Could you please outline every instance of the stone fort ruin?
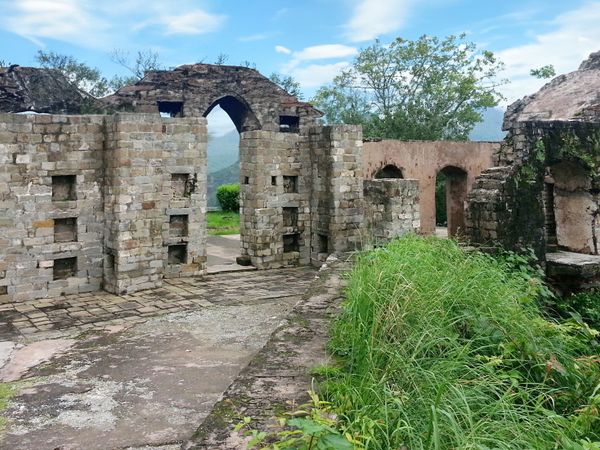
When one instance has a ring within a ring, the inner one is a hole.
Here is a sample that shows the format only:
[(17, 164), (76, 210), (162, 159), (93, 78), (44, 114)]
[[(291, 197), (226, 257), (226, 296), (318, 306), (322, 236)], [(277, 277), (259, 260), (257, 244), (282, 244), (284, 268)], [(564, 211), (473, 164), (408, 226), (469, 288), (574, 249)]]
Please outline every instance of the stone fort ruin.
[[(527, 101), (513, 106), (507, 114), (509, 136), (503, 144), (486, 142), (363, 142), (361, 127), (346, 125), (323, 126), (319, 123), (320, 111), (290, 95), (251, 68), (200, 64), (179, 67), (173, 70), (149, 72), (143, 80), (93, 104), (105, 114), (81, 114), (87, 101), (57, 74), (45, 70), (13, 66), (0, 70), (0, 151), (0, 304), (104, 289), (119, 295), (160, 286), (164, 278), (206, 274), (206, 184), (207, 116), (217, 104), (228, 113), (240, 134), (241, 260), (260, 269), (321, 263), (328, 254), (356, 249), (368, 242), (386, 240), (410, 231), (432, 233), (435, 228), (435, 180), (439, 173), (446, 174), (449, 235), (465, 235), (477, 244), (530, 245), (540, 252), (556, 229), (557, 245), (597, 253), (595, 232), (584, 243), (562, 237), (578, 234), (573, 230), (565, 232), (572, 222), (555, 211), (571, 211), (561, 203), (563, 192), (588, 190), (577, 202), (567, 202), (574, 211), (596, 204), (597, 189), (587, 157), (578, 159), (583, 171), (579, 182), (568, 181), (574, 166), (559, 166), (561, 140), (552, 136), (577, 135), (584, 153), (598, 126), (598, 102), (582, 115), (541, 122), (528, 116)], [(544, 143), (545, 160), (526, 181), (514, 177), (538, 158), (539, 141)], [(549, 180), (553, 180), (554, 226), (549, 220)], [(596, 57), (588, 62), (597, 80), (599, 71)], [(519, 209), (525, 199), (531, 199), (526, 213)], [(16, 114), (31, 111), (44, 114)], [(577, 94), (592, 96), (592, 91)]]

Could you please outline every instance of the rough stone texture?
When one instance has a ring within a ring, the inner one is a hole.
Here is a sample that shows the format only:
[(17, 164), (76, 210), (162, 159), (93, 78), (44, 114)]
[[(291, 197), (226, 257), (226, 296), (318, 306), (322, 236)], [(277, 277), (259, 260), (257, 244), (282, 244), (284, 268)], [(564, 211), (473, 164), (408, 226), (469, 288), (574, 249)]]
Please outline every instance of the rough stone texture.
[[(596, 218), (599, 210), (597, 193), (600, 186), (594, 177), (590, 161), (596, 164), (598, 154), (595, 142), (600, 133), (600, 124), (575, 121), (543, 121), (539, 122), (519, 122), (512, 130), (495, 157), (500, 165), (485, 171), (478, 177), (468, 198), (467, 219), (467, 235), (472, 243), (483, 245), (498, 245), (511, 250), (533, 249), (540, 260), (544, 261), (548, 240), (548, 230), (552, 228), (547, 218), (544, 192), (549, 183), (556, 188), (552, 204), (555, 233), (560, 233), (552, 238), (558, 241), (558, 248), (597, 254), (598, 248), (593, 244), (599, 231), (596, 224)], [(567, 163), (576, 167), (583, 173), (582, 186), (575, 195), (571, 194), (551, 177), (560, 173), (560, 166)], [(580, 198), (579, 205), (570, 204), (575, 197)], [(574, 244), (583, 240), (585, 244)]]
[(508, 130), (516, 126), (517, 122), (532, 121), (570, 121), (574, 120), (588, 122), (600, 122), (600, 51), (591, 54), (580, 66), (578, 70), (555, 78), (533, 95), (525, 97), (509, 106), (504, 118), (503, 129)]
[[(128, 292), (160, 285), (164, 276), (201, 275), (205, 269), (206, 213), (206, 127), (204, 118), (163, 119), (155, 115), (120, 114), (113, 116), (68, 116), (46, 115), (30, 116), (2, 114), (0, 121), (0, 258), (0, 304), (98, 290), (101, 286), (113, 292)], [(171, 173), (187, 173), (195, 187), (186, 198), (173, 197)], [(76, 241), (66, 242), (56, 238), (55, 219), (76, 219)], [(187, 263), (174, 266), (167, 265), (167, 248), (174, 241), (187, 244)], [(188, 214), (188, 237), (169, 237), (169, 219), (171, 214)], [(74, 275), (59, 280), (67, 272), (57, 268), (76, 257)]]
[(312, 165), (311, 185), (312, 189), (311, 203), (312, 219), (312, 241), (311, 260), (317, 264), (328, 254), (336, 252), (343, 252), (360, 248), (363, 239), (362, 234), (364, 223), (364, 210), (362, 168), (362, 130), (361, 126), (343, 125), (315, 127), (310, 130), (309, 141)]
[(103, 99), (104, 104), (111, 108), (120, 108), (147, 113), (155, 113), (159, 111), (158, 102), (182, 103), (182, 116), (207, 116), (217, 104), (230, 115), (239, 132), (256, 130), (273, 131), (280, 131), (280, 116), (299, 117), (299, 128), (310, 125), (322, 114), (308, 103), (300, 102), (254, 69), (236, 66), (201, 64), (180, 66), (170, 71), (151, 71), (140, 81), (134, 85), (123, 87), (113, 95)]
[(600, 287), (600, 256), (596, 255), (590, 255), (561, 251), (546, 254), (547, 275), (550, 282), (561, 290), (563, 295), (583, 290), (596, 288)]
[(415, 233), (419, 231), (420, 225), (418, 180), (406, 179), (378, 179), (364, 181), (364, 192), (366, 225), (375, 240), (375, 244), (380, 244), (407, 233)]
[(267, 343), (232, 383), (190, 440), (181, 447), (185, 449), (236, 450), (246, 448), (247, 439), (233, 429), (244, 417), (252, 417), (251, 428), (263, 431), (273, 430), (277, 425), (276, 415), (297, 410), (297, 406), (307, 402), (308, 398), (307, 391), (310, 387), (312, 378), (311, 370), (320, 365), (328, 363), (330, 358), (326, 350), (328, 327), (330, 320), (338, 311), (345, 282), (342, 274), (352, 266), (347, 256), (336, 257), (332, 255), (322, 267), (317, 279), (279, 328), (274, 331)]
[(42, 113), (65, 114), (79, 114), (85, 99), (84, 95), (75, 87), (59, 72), (55, 70), (26, 67), (14, 65), (7, 68), (0, 68), (0, 112), (10, 112), (15, 113), (28, 111)]
[[(98, 290), (102, 283), (103, 238), (105, 226), (102, 191), (104, 172), (103, 152), (104, 138), (103, 132), (104, 116), (54, 116), (46, 115), (32, 116), (1, 114), (0, 119), (0, 286), (6, 286), (6, 295), (0, 295), (0, 304), (8, 301), (19, 302), (36, 298)], [(77, 242), (55, 241), (55, 219), (77, 218)], [(75, 183), (75, 197), (72, 201), (59, 196), (53, 199), (53, 177), (63, 177), (69, 174)], [(77, 257), (76, 275), (63, 280), (54, 280), (54, 266), (57, 259)]]
[[(384, 140), (377, 142), (366, 142), (363, 147), (362, 155), (363, 159), (363, 178), (368, 179), (373, 179), (379, 170), (386, 166), (390, 165), (400, 169), (404, 178), (415, 179), (419, 181), (421, 232), (425, 234), (434, 234), (436, 221), (435, 210), (435, 186), (436, 178), (439, 172), (449, 168), (458, 168), (467, 174), (466, 187), (468, 193), (476, 177), (484, 170), (492, 166), (492, 157), (501, 144), (493, 142), (407, 141), (398, 141)], [(457, 228), (464, 228), (464, 224), (457, 224)], [(464, 209), (461, 201), (459, 207)]]

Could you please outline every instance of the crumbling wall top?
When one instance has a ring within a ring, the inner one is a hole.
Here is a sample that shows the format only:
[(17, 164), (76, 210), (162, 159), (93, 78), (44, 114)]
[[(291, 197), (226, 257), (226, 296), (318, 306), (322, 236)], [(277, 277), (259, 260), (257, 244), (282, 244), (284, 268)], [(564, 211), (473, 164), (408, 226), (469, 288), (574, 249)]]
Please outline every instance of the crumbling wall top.
[(57, 70), (12, 65), (5, 68), (0, 68), (0, 112), (16, 113), (28, 111), (42, 113), (65, 114), (79, 114), (84, 100), (84, 95)]
[(504, 117), (503, 130), (510, 130), (517, 122), (530, 121), (575, 121), (600, 122), (600, 51), (591, 54), (580, 66), (578, 70), (555, 78), (544, 86), (536, 93), (515, 102), (508, 107)]
[(316, 118), (323, 115), (308, 103), (301, 102), (254, 69), (248, 67), (205, 64), (181, 65), (173, 70), (163, 71), (151, 71), (136, 84), (124, 87), (102, 101), (110, 108), (119, 108), (133, 110), (140, 112), (155, 112), (159, 102), (181, 102), (186, 115), (207, 115), (216, 105), (220, 105), (231, 117), (240, 132), (261, 129), (271, 131), (279, 131), (280, 115)]

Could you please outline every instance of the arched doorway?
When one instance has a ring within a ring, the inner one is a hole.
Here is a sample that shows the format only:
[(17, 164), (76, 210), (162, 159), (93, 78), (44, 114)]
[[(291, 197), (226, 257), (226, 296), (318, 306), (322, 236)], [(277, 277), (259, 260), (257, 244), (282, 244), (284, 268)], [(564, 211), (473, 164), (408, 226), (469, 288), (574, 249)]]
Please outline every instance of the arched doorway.
[[(245, 131), (260, 129), (260, 125), (256, 117), (244, 101), (233, 96), (227, 95), (213, 102), (203, 115), (207, 118), (208, 130), (207, 163), (207, 201), (208, 205), (207, 220), (208, 237), (207, 244), (207, 268), (209, 272), (240, 270), (244, 267), (238, 263), (250, 263), (249, 258), (242, 258), (243, 250), (247, 235), (242, 217), (252, 214), (244, 209), (244, 184), (240, 177), (240, 143)], [(217, 196), (217, 188), (224, 185), (236, 185), (239, 190), (239, 211), (221, 211)]]
[(436, 231), (438, 235), (453, 237), (460, 235), (463, 231), (465, 227), (465, 203), (467, 195), (467, 172), (458, 167), (452, 166), (446, 166), (437, 173), (435, 187), (436, 221)]

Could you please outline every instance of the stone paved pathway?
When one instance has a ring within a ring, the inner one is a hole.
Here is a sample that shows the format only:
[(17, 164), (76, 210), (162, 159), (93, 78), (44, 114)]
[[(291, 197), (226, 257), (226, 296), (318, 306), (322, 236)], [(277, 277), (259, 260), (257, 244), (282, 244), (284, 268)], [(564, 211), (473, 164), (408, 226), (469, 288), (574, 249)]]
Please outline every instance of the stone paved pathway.
[(0, 410), (0, 422), (7, 424), (0, 432), (0, 449), (73, 450), (133, 449), (138, 450), (176, 450), (190, 437), (237, 375), (266, 343), (269, 337), (315, 280), (316, 272), (310, 267), (278, 270), (220, 274), (200, 279), (179, 279), (170, 281), (163, 288), (122, 297), (101, 293), (63, 297), (55, 300), (27, 302), (0, 312), (8, 338), (0, 339), (0, 379), (14, 395)]
[(99, 323), (108, 322), (117, 324), (152, 316), (215, 305), (231, 305), (240, 304), (244, 299), (244, 293), (252, 291), (252, 297), (264, 300), (289, 295), (287, 285), (291, 278), (299, 290), (308, 285), (314, 277), (314, 270), (310, 268), (295, 268), (275, 270), (216, 274), (200, 278), (182, 278), (167, 280), (162, 288), (144, 291), (124, 296), (117, 296), (103, 291), (97, 292), (63, 296), (53, 299), (46, 299), (24, 302), (17, 304), (0, 305), (0, 340), (9, 339), (17, 335), (29, 335), (41, 331), (59, 330), (74, 327), (78, 327), (84, 330), (95, 327)]

